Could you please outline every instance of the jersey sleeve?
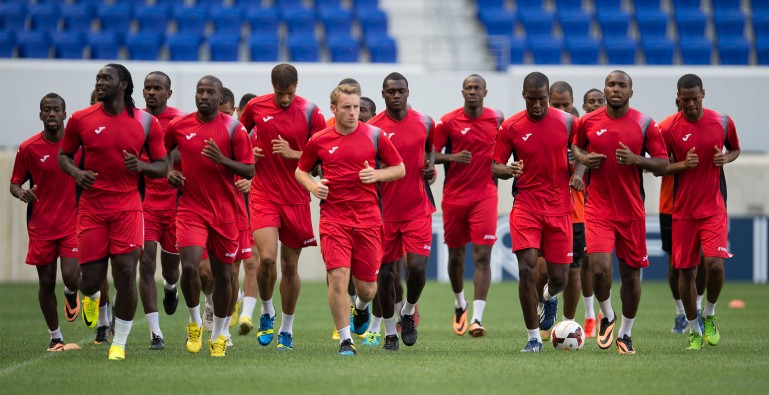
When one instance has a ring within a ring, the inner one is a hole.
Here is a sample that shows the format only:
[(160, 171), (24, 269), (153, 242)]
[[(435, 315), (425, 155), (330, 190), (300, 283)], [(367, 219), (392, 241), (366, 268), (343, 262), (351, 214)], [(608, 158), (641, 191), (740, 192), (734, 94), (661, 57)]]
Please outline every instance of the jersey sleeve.
[(253, 112), (253, 106), (255, 97), (248, 102), (241, 115), (239, 120), (246, 129), (248, 131), (252, 130), (256, 125), (254, 121)]
[(310, 136), (311, 136), (327, 127), (325, 118), (321, 112), (319, 107), (316, 106), (311, 117), (310, 122), (309, 128), (310, 132)]
[(581, 123), (579, 118), (573, 116), (572, 119), (572, 123), (571, 132), (567, 141), (567, 149), (570, 149), (573, 141), (574, 136), (577, 132), (579, 128), (580, 123)]
[(236, 129), (232, 137), (232, 144), (234, 161), (246, 164), (253, 164), (254, 160), (251, 141), (250, 142), (246, 128), (240, 123), (236, 128)]
[(152, 117), (147, 145), (148, 149), (147, 155), (148, 154), (150, 161), (158, 161), (163, 159), (167, 154), (164, 142), (164, 136), (162, 128), (158, 120), (154, 117)]
[(495, 163), (502, 164), (507, 164), (508, 161), (513, 151), (513, 147), (512, 144), (513, 140), (511, 137), (511, 128), (503, 124), (501, 129), (498, 132), (496, 136), (493, 159)]
[(726, 137), (724, 145), (728, 150), (740, 150), (740, 146), (739, 139), (736, 132), (736, 128), (734, 123), (731, 117), (727, 116), (727, 120), (728, 124), (727, 125)]
[(21, 146), (18, 151), (15, 159), (10, 182), (12, 184), (22, 185), (27, 181), (28, 177), (29, 169), (26, 158), (27, 154), (26, 148), (23, 146)]
[(80, 134), (79, 122), (77, 117), (73, 116), (69, 120), (66, 125), (65, 130), (64, 136), (61, 143), (61, 150), (68, 155), (73, 156), (79, 148), (82, 142)]
[(432, 141), (436, 152), (441, 152), (446, 145), (447, 145), (449, 136), (448, 135), (449, 131), (447, 126), (443, 122), (443, 120), (439, 120), (439, 122), (435, 126), (434, 130), (432, 134)]
[(671, 133), (669, 123), (664, 122), (660, 126), (660, 132), (666, 149), (668, 153), (672, 153), (673, 149)]
[(164, 148), (168, 151), (170, 151), (177, 147), (177, 143), (176, 138), (177, 120), (173, 120), (169, 125), (163, 137)]
[(433, 143), (432, 141), (434, 137), (436, 126), (435, 128), (435, 123), (432, 117), (427, 116), (427, 124), (426, 122), (427, 130), (427, 136), (425, 144), (425, 153), (429, 153), (433, 151)]
[(575, 145), (580, 148), (586, 149), (587, 145), (587, 130), (585, 126), (585, 122), (578, 122), (577, 126), (578, 126), (575, 132), (572, 137), (572, 145)]
[(318, 161), (317, 150), (317, 146), (316, 139), (311, 138), (303, 151), (301, 156), (297, 167), (301, 170), (309, 173), (313, 169), (315, 165)]
[(388, 136), (387, 138), (386, 133), (383, 132), (379, 134), (379, 144), (377, 156), (382, 162), (388, 166), (395, 166), (404, 162), (402, 158)]
[(644, 150), (653, 158), (662, 158), (667, 159), (668, 157), (667, 150), (659, 127), (656, 122), (652, 120), (647, 128), (646, 135), (646, 140), (644, 143)]

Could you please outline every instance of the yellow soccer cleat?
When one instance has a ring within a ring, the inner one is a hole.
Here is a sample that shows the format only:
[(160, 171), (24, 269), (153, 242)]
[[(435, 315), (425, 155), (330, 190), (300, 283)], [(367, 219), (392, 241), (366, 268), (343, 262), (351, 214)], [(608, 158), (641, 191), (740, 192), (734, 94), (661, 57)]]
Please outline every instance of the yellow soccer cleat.
[(209, 353), (211, 357), (222, 357), (226, 356), (227, 340), (225, 335), (220, 335), (212, 342), (209, 338), (208, 345)]
[(334, 340), (339, 340), (339, 336), (337, 330), (333, 330), (332, 333), (331, 339)]
[(108, 359), (111, 360), (124, 360), (125, 358), (125, 351), (123, 347), (116, 345), (112, 345), (109, 350), (109, 355)]
[(187, 336), (186, 347), (189, 353), (198, 353), (202, 347), (203, 328), (195, 323), (193, 322), (188, 324), (187, 332)]
[(238, 330), (239, 335), (247, 335), (253, 328), (253, 323), (251, 318), (245, 316), (240, 318), (239, 322), (239, 332)]
[(94, 300), (87, 296), (85, 296), (82, 302), (82, 313), (83, 321), (87, 327), (91, 328), (96, 327), (98, 321), (99, 311), (99, 305), (100, 297)]
[(242, 301), (237, 301), (234, 310), (233, 314), (231, 316), (232, 318), (230, 322), (229, 327), (233, 327), (239, 323), (237, 320), (238, 316), (238, 311), (240, 310), (241, 302)]

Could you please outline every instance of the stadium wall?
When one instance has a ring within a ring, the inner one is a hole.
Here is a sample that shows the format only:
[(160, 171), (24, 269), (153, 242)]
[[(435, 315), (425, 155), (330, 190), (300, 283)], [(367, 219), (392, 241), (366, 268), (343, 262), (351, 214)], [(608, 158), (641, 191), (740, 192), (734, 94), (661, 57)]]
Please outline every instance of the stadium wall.
[[(769, 86), (769, 68), (622, 67), (634, 78), (633, 106), (659, 120), (672, 113), (676, 79), (684, 73), (696, 73), (704, 79), (706, 93), (705, 106), (730, 114), (735, 121), (743, 150), (743, 156), (725, 168), (729, 187), (730, 243), (735, 256), (727, 266), (727, 278), (766, 282), (769, 269), (767, 219), (769, 207), (769, 137), (755, 102)], [(57, 92), (66, 99), (69, 113), (87, 106), (96, 71), (106, 62), (80, 61), (42, 61), (0, 60), (0, 84), (7, 94), (0, 97), (0, 145), (8, 148), (0, 151), (0, 170), (10, 179), (16, 145), (41, 129), (38, 105), (40, 98), (48, 92)], [(376, 101), (378, 112), (385, 108), (380, 94), (382, 78), (392, 71), (399, 71), (410, 80), (410, 104), (417, 110), (437, 118), (462, 104), (460, 83), (469, 72), (433, 72), (415, 65), (360, 65), (300, 64), (298, 93), (319, 105), (328, 116), (328, 95), (335, 84), (344, 77), (354, 77), (360, 81), (365, 95)], [(271, 92), (269, 74), (273, 65), (245, 63), (228, 64), (194, 63), (126, 62), (135, 82), (134, 100), (142, 107), (141, 86), (144, 75), (153, 70), (162, 70), (172, 77), (174, 93), (168, 104), (189, 111), (194, 110), (194, 88), (198, 79), (205, 74), (217, 75), (238, 97), (247, 92), (262, 94)], [(524, 108), (520, 92), (522, 79), (529, 71), (538, 70), (549, 76), (551, 81), (564, 80), (571, 83), (575, 91), (575, 106), (581, 110), (582, 94), (588, 89), (602, 86), (605, 75), (614, 68), (608, 67), (551, 66), (547, 67), (522, 66), (509, 69), (507, 73), (482, 72), (488, 83), (487, 106), (501, 109), (507, 117)], [(0, 260), (0, 281), (36, 281), (35, 270), (24, 264), (27, 242), (25, 205), (6, 192), (0, 195)], [(493, 250), (494, 280), (516, 277), (517, 267), (505, 228), (512, 203), (511, 182), (499, 182), (499, 241)], [(643, 273), (645, 278), (664, 278), (665, 261), (660, 248), (657, 215), (659, 196), (659, 180), (647, 174), (645, 178), (649, 252), (652, 266)], [(431, 257), (430, 278), (445, 280), (447, 252), (442, 244), (440, 212), (434, 218), (434, 252)], [(308, 248), (301, 256), (300, 273), (303, 279), (320, 280), (325, 276), (319, 248)], [(440, 210), (444, 170), (438, 167), (438, 178), (432, 188)], [(319, 212), (317, 200), (313, 199), (312, 214), (316, 229)], [(471, 263), (465, 270), (465, 276), (472, 276), (473, 268)]]

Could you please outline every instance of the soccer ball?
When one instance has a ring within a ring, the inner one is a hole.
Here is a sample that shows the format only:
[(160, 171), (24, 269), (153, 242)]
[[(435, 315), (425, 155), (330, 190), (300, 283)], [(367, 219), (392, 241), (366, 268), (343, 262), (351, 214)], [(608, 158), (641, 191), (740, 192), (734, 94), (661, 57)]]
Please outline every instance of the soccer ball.
[(561, 321), (554, 326), (551, 333), (551, 342), (556, 349), (567, 350), (579, 350), (584, 344), (584, 332), (582, 327), (575, 321)]

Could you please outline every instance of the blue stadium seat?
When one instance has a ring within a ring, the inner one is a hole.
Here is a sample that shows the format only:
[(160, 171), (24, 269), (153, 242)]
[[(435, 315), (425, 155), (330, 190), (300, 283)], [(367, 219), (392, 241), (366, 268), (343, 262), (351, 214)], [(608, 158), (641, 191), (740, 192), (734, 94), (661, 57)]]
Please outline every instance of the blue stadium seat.
[(635, 8), (636, 14), (640, 11), (655, 11), (660, 10), (661, 2), (660, 0), (634, 0), (632, 2)]
[(120, 47), (120, 43), (115, 33), (107, 32), (101, 32), (88, 35), (88, 43), (91, 51), (90, 58), (93, 59), (105, 59), (107, 60), (118, 59), (118, 52)]
[(686, 65), (707, 65), (711, 64), (712, 45), (711, 41), (704, 37), (694, 37), (690, 38), (682, 38), (680, 42), (680, 51), (682, 59), (682, 63)]
[(566, 17), (562, 17), (559, 21), (564, 38), (588, 38), (590, 34), (590, 29), (592, 21), (592, 18), (584, 18), (577, 16), (570, 16)]
[(672, 40), (662, 37), (655, 37), (657, 38), (642, 40), (641, 45), (645, 56), (647, 65), (673, 65), (673, 58), (675, 50), (675, 45)]
[(293, 36), (304, 35), (313, 35), (315, 31), (315, 26), (316, 20), (314, 12), (310, 9), (299, 7), (300, 8), (284, 9), (282, 16), (283, 21), (286, 23), (288, 30), (288, 34)]
[(718, 50), (721, 65), (748, 65), (750, 52), (751, 47), (747, 40), (741, 37), (737, 38), (723, 39), (719, 37), (718, 44)]
[(583, 10), (583, 0), (555, 0), (557, 16), (560, 22), (580, 19), (588, 21), (592, 19), (590, 14)]
[(352, 1), (353, 5), (353, 7), (356, 11), (366, 10), (379, 9), (378, 0), (354, 0)]
[(50, 42), (47, 33), (34, 31), (17, 32), (17, 39), (19, 54), (20, 57), (25, 58), (49, 58), (49, 52)]
[(505, 9), (496, 9), (492, 10), (480, 11), (479, 18), (486, 28), (487, 35), (511, 35), (514, 31), (514, 27), (516, 19), (516, 14), (512, 11)]
[(36, 4), (36, 5), (29, 7), (28, 14), (30, 18), (32, 30), (48, 32), (49, 34), (57, 31), (61, 14), (59, 8), (54, 4)]
[(246, 19), (250, 25), (251, 34), (277, 34), (278, 26), (280, 20), (278, 11), (274, 8), (253, 7), (247, 8)]
[(53, 42), (55, 57), (61, 59), (82, 59), (84, 50), (86, 43), (81, 33), (77, 32), (60, 32), (53, 36)]
[(303, 8), (303, 0), (273, 0), (274, 5), (279, 8), (283, 10), (286, 10), (294, 8)]
[(140, 32), (166, 34), (169, 12), (168, 7), (163, 5), (156, 5), (154, 6), (145, 6), (137, 7), (135, 13), (135, 17), (138, 23)]
[(592, 65), (599, 64), (600, 44), (597, 40), (587, 37), (571, 37), (567, 36), (566, 43), (566, 47), (570, 56), (571, 64), (580, 65)]
[(110, 32), (115, 33), (121, 43), (130, 30), (132, 18), (132, 10), (129, 6), (116, 4), (116, 5), (101, 6), (98, 11), (98, 17), (100, 21), (101, 31)]
[(287, 43), (290, 60), (294, 62), (318, 62), (320, 59), (320, 50), (318, 41), (314, 36), (310, 35), (301, 34), (294, 36), (289, 36)]
[(238, 61), (239, 55), (240, 41), (239, 37), (227, 34), (215, 34), (208, 38), (207, 42), (209, 47), (212, 61)]
[(769, 38), (769, 12), (763, 13), (758, 13), (754, 12), (752, 18), (754, 32), (753, 33), (756, 39), (761, 38)]
[(129, 35), (126, 39), (126, 46), (130, 59), (135, 60), (157, 60), (159, 51), (161, 46), (161, 36), (153, 33), (138, 33)]
[(64, 30), (78, 32), (85, 34), (90, 33), (94, 14), (90, 6), (86, 4), (72, 4), (66, 5), (61, 8), (62, 16), (64, 23)]
[(325, 10), (334, 9), (342, 9), (341, 0), (314, 0), (314, 4), (315, 8), (319, 13)]
[(241, 9), (237, 7), (230, 7), (214, 6), (209, 12), (210, 19), (212, 20), (214, 27), (214, 31), (217, 33), (222, 33), (234, 35), (240, 38), (242, 24), (243, 20), (242, 15), (243, 14)]
[(724, 39), (735, 39), (744, 37), (745, 25), (746, 16), (739, 10), (736, 12), (731, 12), (725, 11), (722, 13), (714, 13), (713, 20), (715, 27), (716, 34), (719, 40)]
[(332, 62), (338, 63), (339, 62), (343, 62), (354, 63), (359, 61), (360, 43), (354, 38), (350, 36), (345, 37), (343, 36), (334, 36), (328, 40), (327, 44), (331, 57)]
[(692, 12), (694, 13), (676, 14), (675, 19), (680, 38), (689, 37), (705, 37), (707, 18), (702, 12)]
[(594, 5), (597, 12), (601, 10), (608, 11), (617, 11), (617, 10), (621, 11), (622, 0), (594, 0)]
[(14, 33), (10, 31), (0, 30), (0, 58), (9, 58), (13, 57), (13, 52), (15, 48), (16, 44)]
[(647, 14), (638, 16), (636, 16), (636, 23), (642, 40), (649, 40), (667, 38), (668, 23), (668, 19), (666, 15), (662, 17), (659, 15), (655, 16), (652, 14)]
[[(180, 7), (185, 6), (186, 0), (156, 0), (156, 4), (160, 5), (164, 5), (174, 7)], [(243, 0), (246, 1), (253, 1), (251, 0)]]
[(368, 49), (372, 63), (397, 63), (397, 46), (395, 41), (388, 36), (379, 36), (367, 40), (366, 45)]
[(522, 18), (541, 13), (546, 11), (543, 6), (543, 0), (527, 0), (525, 1), (516, 1), (517, 11)]
[(319, 17), (324, 27), (327, 40), (331, 37), (349, 37), (351, 34), (351, 29), (353, 16), (351, 10), (336, 8), (328, 8), (320, 10)]
[(764, 37), (756, 39), (755, 47), (757, 56), (757, 61), (759, 65), (769, 65), (769, 37)]
[(542, 12), (536, 13), (529, 14), (519, 13), (520, 18), (526, 32), (527, 37), (548, 37), (552, 36), (554, 20), (554, 14), (547, 12)]
[(505, 0), (477, 0), (476, 2), (479, 13), (486, 10), (497, 10), (505, 8)]
[(740, 1), (730, 0), (712, 0), (711, 3), (714, 12), (713, 13), (715, 16), (717, 13), (728, 12), (742, 12), (741, 7)]
[(252, 35), (249, 39), (249, 43), (250, 57), (251, 61), (268, 62), (274, 62), (278, 60), (279, 56), (279, 48), (277, 36), (273, 35)]
[(0, 4), (0, 29), (8, 31), (15, 31), (19, 32), (24, 31), (27, 12), (25, 4), (19, 1), (10, 3)]
[(528, 49), (531, 54), (535, 64), (561, 64), (561, 60), (563, 48), (563, 44), (561, 40), (556, 38), (541, 36), (543, 37), (528, 38), (527, 43)]
[(769, 0), (752, 0), (751, 3), (751, 8), (753, 13), (758, 12), (769, 12)]
[(700, 6), (701, 0), (672, 0), (673, 9), (676, 14), (681, 13), (686, 13), (696, 11), (700, 11)]
[(380, 36), (386, 36), (388, 31), (388, 20), (387, 16), (384, 12), (377, 9), (367, 9), (357, 13), (357, 15), (362, 31), (364, 39), (367, 40)]
[(623, 65), (636, 64), (636, 59), (638, 44), (635, 40), (627, 37), (608, 37), (604, 35), (603, 45), (608, 59), (609, 64)]
[(199, 52), (202, 36), (194, 33), (184, 33), (180, 32), (168, 38), (166, 43), (169, 50), (169, 57), (171, 61), (199, 61)]
[(179, 33), (194, 34), (202, 36), (205, 30), (207, 20), (206, 11), (203, 7), (188, 6), (190, 7), (180, 7), (174, 8), (174, 15), (177, 25), (177, 30)]
[(601, 28), (601, 31), (604, 38), (623, 37), (627, 37), (630, 20), (630, 16), (626, 13), (620, 14), (619, 13), (613, 15), (612, 19), (601, 19), (598, 21)]
[(503, 71), (507, 69), (510, 64), (523, 64), (525, 51), (525, 41), (515, 36), (496, 36), (492, 37), (487, 37), (487, 45), (495, 61), (497, 71)]

